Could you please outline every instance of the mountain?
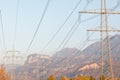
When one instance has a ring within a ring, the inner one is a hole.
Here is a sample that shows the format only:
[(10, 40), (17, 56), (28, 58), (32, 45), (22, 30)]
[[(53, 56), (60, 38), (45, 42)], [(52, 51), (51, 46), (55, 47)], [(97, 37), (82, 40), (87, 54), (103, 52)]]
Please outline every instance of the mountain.
[[(46, 80), (47, 77), (51, 74), (55, 75), (57, 78), (61, 76), (61, 75), (65, 75), (69, 77), (71, 77), (80, 74), (91, 75), (96, 76), (96, 74), (98, 75), (101, 73), (98, 73), (101, 67), (101, 63), (100, 60), (101, 56), (100, 51), (100, 46), (101, 42), (96, 42), (90, 45), (82, 51), (76, 48), (65, 48), (57, 52), (51, 57), (47, 55), (36, 54), (32, 54), (28, 56), (26, 61), (24, 65), (17, 68), (16, 71), (16, 76), (18, 77), (22, 76), (24, 80), (26, 77), (26, 80), (32, 80), (40, 78), (42, 80)], [(110, 36), (110, 45), (112, 60), (114, 73), (116, 78), (117, 77), (120, 76), (120, 35)], [(103, 41), (103, 51), (104, 59), (107, 59), (107, 49), (106, 45), (107, 40), (105, 38)]]
[[(70, 64), (74, 62), (74, 60), (71, 60), (76, 57), (77, 53), (81, 53), (80, 52), (78, 49), (74, 48), (65, 48), (63, 49), (59, 51), (55, 54), (53, 55), (52, 60), (50, 65), (57, 66), (58, 68), (57, 64), (63, 66), (62, 65), (65, 63), (66, 66), (72, 65)], [(76, 63), (76, 58), (75, 61)], [(71, 61), (72, 61), (72, 62), (71, 63)], [(58, 63), (59, 63), (60, 64), (58, 64)]]
[(45, 74), (48, 73), (44, 71), (44, 73), (43, 70), (45, 70), (48, 64), (50, 63), (51, 57), (47, 55), (36, 54), (32, 54), (28, 56), (26, 61), (24, 65), (16, 69), (16, 78), (19, 78), (17, 80), (21, 79), (32, 80), (33, 80), (39, 76), (35, 74), (39, 74), (39, 72), (42, 72)]

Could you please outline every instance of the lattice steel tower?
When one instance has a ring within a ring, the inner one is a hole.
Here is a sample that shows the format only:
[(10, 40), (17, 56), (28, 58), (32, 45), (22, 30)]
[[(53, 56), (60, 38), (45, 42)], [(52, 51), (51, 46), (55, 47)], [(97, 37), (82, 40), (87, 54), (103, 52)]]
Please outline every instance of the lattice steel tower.
[[(17, 60), (19, 59), (22, 60), (22, 56), (20, 55), (20, 51), (18, 51), (14, 50), (14, 48), (11, 50), (7, 51), (7, 53), (5, 57), (4, 55), (4, 59), (10, 61), (8, 63), (12, 64), (11, 65), (11, 71), (12, 69), (11, 73), (10, 77), (11, 75), (11, 80), (15, 80), (15, 62), (18, 62)], [(18, 64), (19, 63), (17, 63), (17, 64)]]
[[(104, 75), (106, 75), (107, 78), (114, 80), (114, 76), (112, 66), (111, 52), (110, 43), (110, 39), (109, 32), (120, 32), (120, 30), (114, 29), (109, 27), (108, 24), (108, 14), (120, 14), (120, 12), (111, 10), (109, 9), (107, 9), (106, 4), (106, 0), (101, 0), (101, 9), (99, 10), (94, 10), (84, 11), (80, 11), (80, 13), (84, 13), (95, 14), (100, 14), (101, 17), (100, 22), (100, 27), (92, 29), (86, 30), (89, 31), (96, 31), (100, 32), (100, 38), (101, 42), (100, 40), (100, 46), (101, 60), (101, 66), (102, 64), (101, 69), (101, 76)], [(103, 34), (107, 35), (106, 36), (106, 44), (105, 42), (106, 46), (106, 52), (107, 56), (103, 55), (105, 54), (103, 42)], [(106, 72), (108, 73), (104, 73), (104, 70), (105, 62), (109, 63), (108, 64), (107, 68), (105, 72)]]

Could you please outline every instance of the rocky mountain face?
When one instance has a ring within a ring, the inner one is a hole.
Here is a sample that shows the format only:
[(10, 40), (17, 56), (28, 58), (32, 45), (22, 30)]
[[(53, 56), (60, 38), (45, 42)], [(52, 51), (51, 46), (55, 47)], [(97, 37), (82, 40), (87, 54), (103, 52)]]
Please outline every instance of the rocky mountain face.
[(20, 67), (16, 69), (16, 78), (20, 78), (16, 80), (18, 80), (21, 79), (19, 80), (24, 79), (29, 80), (33, 80), (37, 78), (39, 78), (39, 72), (42, 72), (42, 74), (46, 74), (48, 72), (42, 71), (46, 69), (51, 60), (51, 57), (47, 55), (33, 54), (32, 54), (28, 56), (26, 61), (23, 66), (20, 66)]
[[(72, 48), (65, 48), (57, 52), (51, 57), (47, 55), (36, 54), (32, 54), (28, 56), (26, 61), (24, 65), (17, 68), (16, 71), (16, 78), (22, 79), (31, 80), (39, 79), (40, 78), (42, 80), (47, 80), (46, 78), (51, 74), (55, 75), (56, 77), (60, 77), (61, 75), (65, 75), (69, 77), (71, 77), (79, 74), (83, 74), (96, 76), (96, 74), (101, 74), (99, 73), (98, 73), (100, 69), (101, 65), (100, 60), (101, 57), (100, 52), (100, 42), (96, 42), (90, 45), (82, 51), (78, 50), (80, 49)], [(120, 35), (115, 35), (116, 36), (112, 36), (110, 39), (112, 61), (113, 65), (114, 73), (116, 77), (120, 76)], [(106, 39), (104, 39), (103, 44), (104, 47), (103, 48), (104, 50), (103, 51), (104, 59), (107, 59), (107, 54)]]

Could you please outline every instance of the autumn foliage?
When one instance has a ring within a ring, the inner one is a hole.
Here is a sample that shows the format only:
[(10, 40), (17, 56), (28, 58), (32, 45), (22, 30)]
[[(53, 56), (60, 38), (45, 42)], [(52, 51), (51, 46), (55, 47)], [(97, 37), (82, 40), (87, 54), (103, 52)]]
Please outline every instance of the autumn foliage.
[(55, 77), (52, 75), (50, 75), (47, 80), (55, 80)]
[(3, 65), (1, 66), (0, 67), (0, 80), (10, 80), (6, 71)]
[[(95, 78), (91, 76), (79, 75), (71, 78), (69, 78), (65, 76), (62, 76), (58, 79), (61, 80), (110, 80), (112, 79), (108, 79), (104, 76), (100, 77), (99, 79), (95, 79)], [(51, 74), (48, 78), (48, 80), (56, 80), (54, 76), (52, 75)], [(116, 78), (113, 80), (120, 80), (120, 78)]]

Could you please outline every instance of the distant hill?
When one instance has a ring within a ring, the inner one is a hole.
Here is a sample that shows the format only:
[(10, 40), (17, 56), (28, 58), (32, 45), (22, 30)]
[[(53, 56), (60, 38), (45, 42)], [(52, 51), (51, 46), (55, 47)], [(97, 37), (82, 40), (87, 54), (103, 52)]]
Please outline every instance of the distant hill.
[[(56, 53), (51, 57), (47, 55), (36, 54), (32, 54), (28, 56), (26, 61), (24, 65), (16, 69), (16, 76), (19, 77), (21, 76), (27, 80), (31, 80), (39, 78), (41, 78), (41, 80), (45, 80), (50, 74), (54, 74), (56, 77), (60, 77), (61, 75), (65, 75), (71, 77), (80, 74), (92, 75), (94, 76), (100, 73), (98, 73), (100, 69), (100, 42), (96, 42), (90, 45), (82, 51), (78, 50), (80, 49), (72, 48), (65, 48), (61, 50)], [(113, 65), (114, 73), (116, 77), (120, 76), (120, 35), (115, 35), (110, 38), (111, 51), (112, 55), (112, 60)], [(105, 38), (103, 42), (104, 46), (104, 57), (106, 60), (107, 54), (106, 44), (106, 40)]]

